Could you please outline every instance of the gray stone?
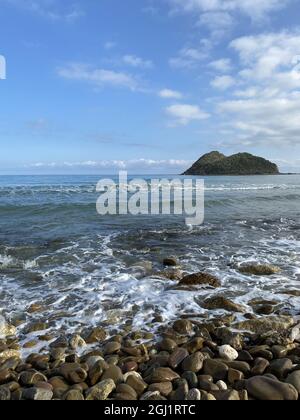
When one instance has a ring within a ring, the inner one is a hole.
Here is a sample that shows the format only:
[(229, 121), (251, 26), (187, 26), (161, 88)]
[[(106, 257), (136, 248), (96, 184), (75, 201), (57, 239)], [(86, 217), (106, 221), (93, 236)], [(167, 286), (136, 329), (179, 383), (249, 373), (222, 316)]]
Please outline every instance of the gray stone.
[(188, 351), (186, 349), (182, 348), (176, 348), (170, 356), (168, 361), (169, 365), (172, 369), (176, 369), (189, 355)]
[(286, 382), (294, 386), (297, 390), (300, 395), (300, 370), (297, 371), (295, 371), (288, 375)]
[(182, 368), (184, 371), (188, 371), (197, 373), (202, 369), (205, 358), (202, 352), (196, 352), (186, 358), (185, 359), (182, 364)]
[(52, 400), (53, 396), (53, 392), (48, 389), (33, 387), (32, 388), (24, 389), (22, 394), (22, 398), (26, 400), (32, 400), (43, 401)]
[(219, 380), (223, 380), (227, 378), (228, 371), (229, 369), (227, 365), (220, 361), (211, 359), (208, 359), (204, 361), (204, 374), (212, 376), (214, 380), (218, 381)]
[(281, 401), (291, 401), (298, 400), (298, 393), (294, 386), (289, 384), (280, 382), (264, 376), (256, 376), (246, 381), (246, 386), (247, 390), (251, 396), (258, 400)]
[(107, 400), (107, 399), (111, 393), (115, 390), (116, 386), (113, 380), (112, 379), (108, 379), (102, 381), (98, 384), (86, 391), (86, 400), (96, 400), (100, 401), (103, 400)]

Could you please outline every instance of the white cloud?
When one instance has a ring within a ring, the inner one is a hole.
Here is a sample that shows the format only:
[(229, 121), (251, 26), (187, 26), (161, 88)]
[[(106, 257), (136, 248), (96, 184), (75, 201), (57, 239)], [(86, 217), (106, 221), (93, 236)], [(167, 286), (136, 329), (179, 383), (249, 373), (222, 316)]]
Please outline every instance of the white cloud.
[(172, 125), (187, 125), (194, 121), (198, 121), (207, 119), (211, 116), (202, 110), (196, 105), (182, 104), (176, 104), (170, 106), (166, 108), (166, 112), (168, 116), (172, 118)]
[(234, 20), (230, 13), (226, 12), (207, 12), (200, 15), (199, 24), (201, 26), (206, 26), (211, 32), (212, 38), (219, 38), (223, 36), (227, 31), (231, 29), (234, 24)]
[(193, 14), (201, 26), (207, 27), (211, 34), (212, 39), (219, 39), (229, 32), (234, 25), (239, 22), (241, 16), (247, 17), (256, 23), (264, 23), (271, 13), (279, 10), (285, 7), (291, 0), (164, 0), (170, 5), (172, 14), (181, 13), (188, 13)]
[(239, 90), (234, 91), (232, 97), (227, 95), (218, 105), (218, 110), (227, 120), (226, 124), (234, 130), (235, 136), (228, 141), (249, 146), (264, 145), (274, 145), (282, 147), (296, 145), (300, 145), (300, 64), (300, 38), (300, 30), (277, 32), (239, 38), (231, 42), (230, 47), (237, 52), (240, 62), (240, 69), (236, 77)]
[(243, 71), (242, 75), (249, 78), (260, 80), (281, 76), (282, 77), (282, 71), (293, 70), (297, 62), (297, 56), (300, 63), (300, 31), (293, 32), (287, 31), (265, 34), (255, 36), (251, 36), (239, 38), (231, 42), (231, 46), (239, 55), (241, 62), (245, 67)]
[(153, 62), (150, 60), (145, 60), (141, 58), (134, 55), (124, 55), (122, 59), (123, 63), (132, 67), (139, 68), (148, 69), (152, 69), (154, 66)]
[(216, 77), (213, 81), (212, 79), (211, 86), (213, 87), (220, 90), (226, 90), (232, 87), (236, 84), (236, 80), (233, 77), (227, 75)]
[(138, 89), (138, 84), (134, 77), (128, 74), (100, 68), (94, 68), (84, 64), (76, 63), (74, 64), (70, 64), (64, 67), (58, 69), (58, 75), (63, 78), (71, 80), (87, 82), (91, 83), (97, 86), (103, 86), (108, 85), (116, 87), (122, 87), (130, 89), (134, 91)]
[(56, 21), (62, 20), (68, 22), (73, 22), (86, 14), (84, 12), (81, 8), (78, 3), (74, 2), (70, 5), (66, 5), (65, 3), (58, 0), (0, 0), (16, 7), (36, 14), (51, 20)]
[(158, 95), (162, 98), (167, 99), (181, 99), (183, 97), (182, 93), (179, 92), (174, 90), (166, 89), (162, 89), (164, 90), (159, 91)]
[(232, 70), (232, 66), (231, 59), (227, 58), (221, 58), (223, 59), (216, 60), (209, 63), (209, 67), (210, 67), (217, 71), (225, 73), (229, 72)]
[(185, 47), (179, 51), (176, 57), (172, 57), (169, 61), (169, 65), (174, 68), (192, 68), (196, 66), (203, 61), (208, 58), (212, 45), (210, 41), (206, 39), (202, 39), (199, 45), (195, 47)]
[(114, 49), (117, 45), (117, 43), (112, 41), (108, 41), (104, 43), (104, 49), (109, 50), (110, 50)]
[(159, 171), (159, 173), (173, 171), (180, 173), (184, 169), (193, 163), (189, 160), (171, 159), (155, 159), (139, 158), (141, 159), (123, 160), (102, 160), (98, 161), (94, 160), (82, 161), (48, 162), (34, 162), (26, 167), (39, 170), (60, 170), (58, 169), (76, 170), (83, 169), (96, 171), (109, 170), (122, 170), (147, 172), (150, 171), (154, 172)]
[(176, 11), (193, 12), (201, 12), (199, 13), (212, 12), (239, 12), (250, 17), (254, 20), (262, 19), (268, 14), (273, 11), (285, 7), (289, 0), (167, 0)]

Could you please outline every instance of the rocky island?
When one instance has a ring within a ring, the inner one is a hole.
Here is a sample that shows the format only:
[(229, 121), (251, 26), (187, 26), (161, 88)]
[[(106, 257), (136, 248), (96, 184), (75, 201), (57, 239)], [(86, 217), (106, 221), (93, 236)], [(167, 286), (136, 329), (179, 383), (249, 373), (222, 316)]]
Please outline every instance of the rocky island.
[(239, 153), (228, 157), (216, 151), (212, 152), (204, 155), (197, 161), (182, 175), (199, 175), (203, 176), (218, 175), (234, 175), (238, 176), (251, 175), (279, 175), (279, 170), (277, 165), (263, 158), (247, 153)]

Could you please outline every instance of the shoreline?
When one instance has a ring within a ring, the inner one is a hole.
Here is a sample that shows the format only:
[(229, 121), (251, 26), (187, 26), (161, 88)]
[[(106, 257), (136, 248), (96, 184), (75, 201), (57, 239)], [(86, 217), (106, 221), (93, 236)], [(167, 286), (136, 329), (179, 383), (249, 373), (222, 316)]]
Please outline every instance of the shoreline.
[[(130, 325), (123, 327), (121, 331), (112, 328), (99, 326), (82, 329), (73, 334), (40, 335), (39, 339), (44, 345), (40, 352), (30, 353), (30, 346), (35, 347), (36, 341), (27, 342), (26, 350), (30, 354), (26, 358), (22, 358), (16, 327), (4, 322), (0, 324), (0, 360), (0, 400), (99, 400), (122, 401), (138, 400), (181, 401), (216, 400), (299, 400), (300, 389), (300, 318), (281, 313), (260, 316), (244, 312), (244, 321), (240, 320), (237, 315), (243, 311), (242, 307), (225, 298), (209, 298), (206, 304), (207, 308), (223, 307), (225, 314), (211, 319), (204, 317), (196, 319), (187, 315), (167, 324), (161, 318), (152, 321), (161, 323), (157, 335), (141, 330), (133, 330)], [(207, 285), (214, 288), (219, 286), (219, 280), (206, 273), (196, 273), (180, 279), (179, 286)], [(271, 266), (244, 267), (248, 273), (258, 271), (270, 275)], [(164, 261), (166, 266), (176, 264), (171, 257)], [(38, 305), (32, 305), (31, 312), (40, 311)], [(43, 331), (43, 325), (36, 325), (36, 331)], [(265, 311), (269, 306), (265, 302)], [(177, 273), (174, 267), (173, 275)]]

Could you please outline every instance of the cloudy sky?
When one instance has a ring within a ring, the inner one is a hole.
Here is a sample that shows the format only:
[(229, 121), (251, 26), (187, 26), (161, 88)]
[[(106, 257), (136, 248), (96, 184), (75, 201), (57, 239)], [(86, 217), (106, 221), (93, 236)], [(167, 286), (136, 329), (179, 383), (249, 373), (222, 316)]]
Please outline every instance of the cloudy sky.
[(300, 0), (30, 0), (0, 0), (0, 66), (6, 60), (6, 80), (0, 80), (0, 173), (110, 173), (122, 168), (134, 173), (179, 173), (204, 153), (217, 149), (226, 154), (244, 151), (264, 156), (277, 162), (282, 170), (300, 171)]

